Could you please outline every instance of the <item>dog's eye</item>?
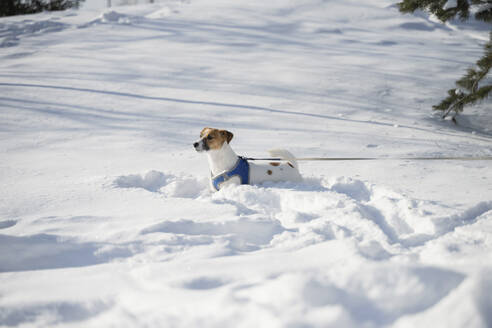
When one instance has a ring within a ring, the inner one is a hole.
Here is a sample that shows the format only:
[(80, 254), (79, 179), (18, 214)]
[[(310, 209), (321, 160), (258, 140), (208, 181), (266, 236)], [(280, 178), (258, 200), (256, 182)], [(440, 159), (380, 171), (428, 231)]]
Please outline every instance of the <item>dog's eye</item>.
[(210, 135), (208, 135), (207, 138), (207, 140), (210, 140), (214, 138)]

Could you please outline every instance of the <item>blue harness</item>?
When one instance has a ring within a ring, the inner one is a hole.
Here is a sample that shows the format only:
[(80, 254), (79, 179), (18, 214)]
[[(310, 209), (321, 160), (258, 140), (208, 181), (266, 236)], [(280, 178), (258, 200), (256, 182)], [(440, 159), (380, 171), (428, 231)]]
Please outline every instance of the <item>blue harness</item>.
[(237, 176), (240, 178), (241, 184), (249, 184), (249, 179), (250, 173), (248, 160), (240, 156), (236, 164), (232, 169), (221, 174), (215, 177), (212, 176), (212, 183), (214, 187), (217, 191), (220, 189), (220, 185), (232, 177)]

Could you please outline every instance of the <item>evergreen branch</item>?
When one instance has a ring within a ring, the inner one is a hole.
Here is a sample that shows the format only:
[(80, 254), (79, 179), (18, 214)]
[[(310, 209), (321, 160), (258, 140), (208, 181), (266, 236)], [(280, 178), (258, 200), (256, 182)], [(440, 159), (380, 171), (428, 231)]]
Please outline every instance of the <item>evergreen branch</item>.
[(492, 8), (488, 8), (488, 9), (483, 10), (476, 13), (475, 16), (476, 19), (482, 21), (492, 23)]
[(449, 0), (404, 0), (398, 4), (399, 10), (403, 13), (412, 13), (418, 9), (422, 10), (426, 10), (432, 13), (438, 17), (443, 23), (450, 19), (458, 15), (461, 20), (465, 20), (469, 18), (469, 11), (470, 5), (467, 0), (457, 0), (457, 3), (455, 7), (444, 9), (444, 7)]
[(44, 11), (50, 11), (65, 10), (71, 8), (78, 8), (80, 3), (86, 0), (0, 0), (0, 17), (7, 16), (19, 15), (24, 14), (31, 14)]
[(434, 110), (442, 110), (446, 112), (442, 116), (443, 119), (447, 117), (451, 111), (455, 111), (457, 113), (463, 110), (463, 107), (466, 100), (467, 96), (459, 93), (456, 89), (449, 89), (448, 92), (448, 97), (441, 101), (439, 105), (432, 106)]
[(424, 11), (428, 11), (435, 15), (443, 22), (444, 22), (457, 16), (463, 21), (468, 20), (470, 13), (470, 7), (474, 6), (477, 10), (474, 17), (478, 20), (486, 22), (492, 22), (492, 1), (488, 0), (457, 0), (455, 7), (445, 8), (448, 0), (404, 0), (397, 4), (401, 13), (412, 13), (419, 9)]
[[(479, 85), (486, 77), (492, 69), (492, 31), (489, 40), (484, 46), (485, 53), (476, 63), (476, 67), (468, 69), (465, 75), (456, 82), (457, 88), (448, 90), (448, 96), (437, 105), (431, 107), (435, 110), (439, 110), (444, 112), (441, 118), (445, 118), (453, 111), (457, 114), (463, 111), (464, 106), (474, 104), (488, 98), (492, 91), (492, 84), (481, 86)], [(428, 11), (436, 16), (443, 22), (457, 16), (462, 20), (469, 19), (470, 7), (474, 6), (477, 10), (474, 17), (479, 20), (492, 23), (492, 0), (457, 0), (453, 7), (445, 8), (449, 0), (404, 0), (398, 3), (399, 9), (402, 13), (412, 13), (418, 9)]]

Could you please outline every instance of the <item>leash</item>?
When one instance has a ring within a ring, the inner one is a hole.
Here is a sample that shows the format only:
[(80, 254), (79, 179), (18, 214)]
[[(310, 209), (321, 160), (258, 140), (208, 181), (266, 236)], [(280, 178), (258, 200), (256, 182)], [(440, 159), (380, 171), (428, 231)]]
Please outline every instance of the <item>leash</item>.
[[(389, 158), (381, 157), (314, 157), (296, 158), (297, 161), (368, 161), (391, 160), (403, 160), (426, 161), (450, 160), (461, 161), (485, 161), (492, 160), (492, 156), (481, 156), (477, 157), (387, 157)], [(250, 158), (244, 157), (244, 159), (254, 161), (278, 161), (287, 160), (284, 158)]]

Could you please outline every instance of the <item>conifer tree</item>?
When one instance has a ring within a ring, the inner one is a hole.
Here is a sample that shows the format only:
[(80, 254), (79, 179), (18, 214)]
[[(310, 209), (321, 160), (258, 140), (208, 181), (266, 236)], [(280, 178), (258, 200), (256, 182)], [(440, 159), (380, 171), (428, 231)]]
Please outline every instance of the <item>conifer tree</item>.
[(44, 11), (50, 11), (65, 10), (71, 8), (78, 8), (81, 2), (85, 0), (0, 0), (0, 17), (5, 16), (21, 15), (26, 14), (30, 14), (39, 12)]
[[(456, 123), (455, 116), (467, 105), (471, 105), (487, 99), (492, 92), (492, 85), (489, 81), (487, 84), (487, 78), (492, 66), (492, 31), (489, 35), (489, 40), (484, 46), (484, 55), (476, 62), (476, 66), (468, 69), (466, 74), (460, 79), (456, 83), (457, 88), (448, 90), (448, 96), (437, 105), (433, 106), (433, 110), (439, 110), (443, 112), (442, 118), (444, 118), (452, 114), (452, 120)], [(448, 20), (457, 16), (464, 21), (470, 17), (470, 11), (474, 12), (475, 19), (486, 22), (492, 25), (492, 0), (404, 0), (398, 4), (399, 10), (403, 13), (413, 13), (416, 9), (426, 10), (432, 13), (444, 23)]]

